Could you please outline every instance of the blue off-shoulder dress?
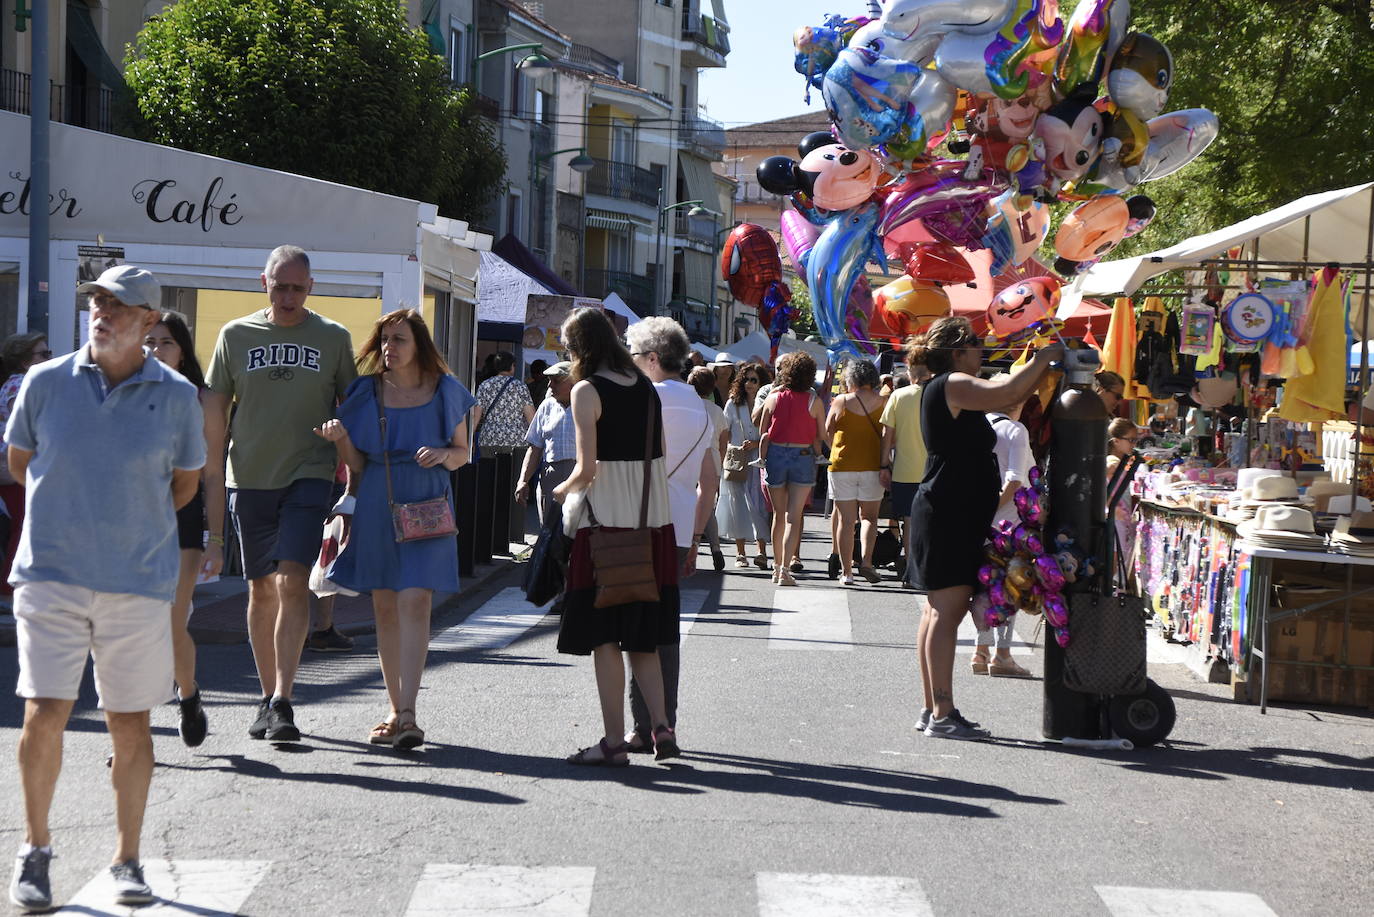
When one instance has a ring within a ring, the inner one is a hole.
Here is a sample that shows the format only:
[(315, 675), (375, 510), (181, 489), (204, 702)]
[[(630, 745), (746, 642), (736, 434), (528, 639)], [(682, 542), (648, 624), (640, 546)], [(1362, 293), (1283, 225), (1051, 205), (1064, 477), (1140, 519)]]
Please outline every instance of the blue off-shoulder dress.
[[(373, 376), (362, 376), (351, 385), (336, 413), (355, 447), (368, 459), (358, 490), (350, 537), (334, 564), (329, 579), (356, 592), (418, 588), (454, 593), (460, 588), (455, 536), (433, 538), (401, 544), (395, 541), (388, 498)], [(454, 430), (476, 402), (472, 394), (451, 375), (441, 376), (433, 400), (421, 406), (385, 409), (392, 487), (396, 503), (416, 502), (447, 495), (452, 505), (451, 472), (442, 466), (422, 468), (415, 462), (415, 453), (421, 446), (450, 446)]]

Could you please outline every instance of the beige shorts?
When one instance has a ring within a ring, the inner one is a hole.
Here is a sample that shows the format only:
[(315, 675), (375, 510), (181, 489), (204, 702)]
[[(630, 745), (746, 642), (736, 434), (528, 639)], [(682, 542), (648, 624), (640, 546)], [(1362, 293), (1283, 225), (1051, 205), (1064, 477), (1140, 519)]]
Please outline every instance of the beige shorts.
[(830, 490), (829, 496), (833, 501), (854, 500), (862, 502), (880, 501), (885, 493), (880, 480), (880, 471), (874, 471), (833, 471), (829, 472)]
[(13, 594), (20, 670), (16, 693), (23, 698), (77, 699), (87, 655), (94, 658), (94, 678), (101, 706), (111, 713), (143, 712), (168, 701), (172, 697), (173, 655), (170, 625), (170, 602), (137, 595), (98, 592), (82, 587), (53, 582), (17, 584)]

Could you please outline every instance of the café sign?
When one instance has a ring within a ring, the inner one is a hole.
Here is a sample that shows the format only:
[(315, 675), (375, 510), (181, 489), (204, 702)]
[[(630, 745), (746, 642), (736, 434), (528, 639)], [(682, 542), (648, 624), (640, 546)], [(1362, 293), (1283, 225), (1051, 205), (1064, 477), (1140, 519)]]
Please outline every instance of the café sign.
[[(47, 202), (51, 238), (88, 240), (106, 236), (128, 242), (268, 248), (288, 241), (321, 251), (403, 254), (415, 251), (417, 223), (432, 216), (434, 208), (406, 199), (55, 123), (51, 124), (51, 177)], [(0, 235), (27, 236), (29, 216), (38, 204), (32, 192), (29, 159), (29, 118), (0, 110)]]

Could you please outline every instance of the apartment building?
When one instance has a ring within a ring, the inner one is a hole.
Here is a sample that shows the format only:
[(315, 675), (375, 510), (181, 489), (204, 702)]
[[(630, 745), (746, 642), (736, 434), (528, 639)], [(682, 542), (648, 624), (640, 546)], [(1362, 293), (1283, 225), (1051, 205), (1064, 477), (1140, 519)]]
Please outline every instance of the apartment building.
[(696, 79), (701, 68), (725, 66), (730, 45), (723, 0), (561, 0), (526, 4), (573, 41), (573, 53), (565, 64), (590, 76), (584, 119), (587, 152), (594, 162), (585, 182), (585, 268), (580, 291), (597, 297), (616, 291), (639, 314), (671, 314), (696, 339), (715, 343), (731, 323), (731, 302), (715, 267), (720, 237), (735, 224), (733, 182), (712, 173), (726, 149), (724, 128), (699, 111)]

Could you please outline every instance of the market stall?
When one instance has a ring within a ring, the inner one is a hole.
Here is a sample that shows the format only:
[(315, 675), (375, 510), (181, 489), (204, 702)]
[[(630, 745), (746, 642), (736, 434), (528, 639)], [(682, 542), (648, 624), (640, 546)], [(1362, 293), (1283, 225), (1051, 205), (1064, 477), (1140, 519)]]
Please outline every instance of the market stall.
[(1366, 348), (1350, 351), (1348, 329), (1367, 340), (1374, 255), (1374, 187), (1372, 183), (1301, 198), (1283, 207), (1147, 255), (1097, 264), (1065, 289), (1059, 316), (1075, 310), (1085, 296), (1135, 296), (1142, 308), (1118, 298), (1104, 346), (1104, 365), (1123, 377), (1137, 424), (1149, 424), (1151, 470), (1137, 482), (1135, 580), (1168, 633), (1197, 649), (1199, 666), (1248, 684), (1238, 698), (1367, 705), (1374, 694), (1374, 569), (1374, 525), (1361, 516), (1374, 496), (1374, 454), (1364, 430), (1369, 358)]

